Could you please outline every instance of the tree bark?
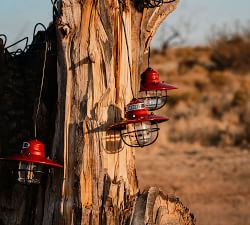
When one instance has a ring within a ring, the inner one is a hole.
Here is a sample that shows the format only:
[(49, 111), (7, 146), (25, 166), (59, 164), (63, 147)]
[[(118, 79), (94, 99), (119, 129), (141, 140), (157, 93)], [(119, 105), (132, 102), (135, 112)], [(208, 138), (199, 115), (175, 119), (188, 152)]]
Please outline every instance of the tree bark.
[[(45, 187), (41, 187), (36, 190), (40, 194), (34, 207), (32, 221), (25, 224), (24, 220), (2, 223), (7, 225), (14, 224), (70, 225), (109, 224), (170, 224), (194, 224), (193, 218), (189, 211), (184, 207), (177, 208), (179, 201), (166, 197), (157, 189), (152, 189), (140, 195), (135, 166), (135, 150), (123, 144), (117, 132), (108, 132), (107, 128), (124, 116), (124, 107), (132, 98), (131, 87), (136, 94), (139, 86), (139, 73), (146, 68), (141, 68), (144, 54), (149, 46), (154, 33), (159, 25), (167, 15), (175, 9), (177, 2), (165, 4), (158, 8), (150, 9), (145, 9), (141, 12), (136, 10), (132, 1), (124, 0), (122, 10), (117, 0), (87, 0), (83, 1), (75, 0), (60, 0), (59, 5), (59, 15), (56, 22), (57, 36), (57, 79), (58, 91), (57, 114), (54, 139), (52, 149), (52, 158), (56, 157), (59, 162), (64, 162), (64, 171), (55, 170)], [(129, 46), (129, 52), (127, 52), (126, 43), (121, 16), (123, 17)], [(128, 53), (130, 56), (133, 76), (131, 81), (129, 74)], [(170, 206), (170, 202), (174, 202), (175, 211)], [(19, 212), (23, 216), (25, 212)]]

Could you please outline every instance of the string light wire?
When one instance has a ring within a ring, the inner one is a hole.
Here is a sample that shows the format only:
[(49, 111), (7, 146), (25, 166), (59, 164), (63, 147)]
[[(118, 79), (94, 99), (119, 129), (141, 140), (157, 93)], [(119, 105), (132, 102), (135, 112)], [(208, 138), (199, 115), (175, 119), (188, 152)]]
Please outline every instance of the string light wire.
[(151, 48), (149, 46), (148, 51), (148, 69), (150, 66), (150, 60)]
[(3, 37), (5, 39), (1, 41), (3, 42), (1, 43), (3, 47), (5, 47), (7, 40), (7, 36), (4, 34), (0, 34), (0, 38)]
[(44, 82), (45, 72), (47, 56), (48, 44), (47, 40), (45, 43), (45, 46), (44, 59), (43, 63), (42, 76), (40, 88), (40, 90), (39, 94), (37, 107), (36, 112), (34, 124), (34, 137), (37, 138), (37, 121), (40, 109), (41, 99), (42, 93)]
[(118, 0), (119, 8), (119, 13), (121, 18), (123, 30), (124, 30), (125, 42), (126, 42), (127, 54), (128, 62), (130, 77), (130, 83), (131, 81), (130, 85), (133, 98), (135, 98), (135, 97), (132, 85), (132, 70), (130, 58), (129, 49), (128, 39), (126, 29), (125, 24), (122, 13), (123, 9), (122, 11), (123, 7), (122, 9), (122, 4), (124, 4), (124, 3)]

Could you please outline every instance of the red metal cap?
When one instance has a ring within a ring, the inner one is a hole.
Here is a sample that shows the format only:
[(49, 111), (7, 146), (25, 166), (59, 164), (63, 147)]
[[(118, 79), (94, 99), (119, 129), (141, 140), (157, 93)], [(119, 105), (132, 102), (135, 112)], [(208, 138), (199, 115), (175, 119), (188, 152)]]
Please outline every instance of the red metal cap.
[(125, 115), (126, 119), (137, 119), (148, 115), (148, 112), (146, 108), (145, 109), (145, 105), (144, 102), (138, 99), (133, 99), (126, 107), (126, 113)]
[(125, 128), (127, 124), (144, 122), (149, 121), (153, 123), (158, 123), (163, 122), (169, 120), (169, 118), (165, 117), (158, 116), (148, 112), (143, 102), (143, 101), (137, 99), (133, 99), (127, 106), (126, 108), (125, 119), (116, 124), (111, 126), (109, 129), (125, 129)]
[(141, 74), (141, 79), (140, 92), (144, 91), (161, 90), (169, 90), (176, 89), (178, 88), (174, 86), (160, 81), (160, 77), (158, 72), (149, 67)]
[(27, 142), (23, 142), (23, 144), (22, 149), (20, 154), (18, 154), (4, 158), (0, 158), (0, 160), (20, 161), (35, 163), (47, 165), (49, 166), (63, 168), (63, 166), (52, 160), (50, 160), (45, 157), (44, 144), (41, 142), (37, 140), (31, 140)]
[(23, 155), (32, 156), (36, 156), (41, 158), (45, 158), (44, 144), (41, 142), (37, 140), (31, 140), (27, 142), (23, 142), (23, 144), (21, 154)]

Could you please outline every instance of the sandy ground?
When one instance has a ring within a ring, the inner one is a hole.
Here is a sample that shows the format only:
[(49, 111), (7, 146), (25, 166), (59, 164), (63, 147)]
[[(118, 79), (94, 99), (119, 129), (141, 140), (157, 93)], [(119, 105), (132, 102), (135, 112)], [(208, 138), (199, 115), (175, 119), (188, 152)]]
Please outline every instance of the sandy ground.
[(174, 194), (180, 198), (186, 206), (188, 206), (195, 215), (198, 224), (203, 225), (245, 225), (250, 224), (250, 152), (246, 150), (232, 149), (227, 149), (205, 148), (199, 145), (181, 144), (167, 144), (164, 140), (164, 134), (161, 134), (160, 139), (158, 143), (146, 149), (138, 149), (137, 154), (137, 174), (141, 189), (151, 186), (160, 186), (167, 194)]

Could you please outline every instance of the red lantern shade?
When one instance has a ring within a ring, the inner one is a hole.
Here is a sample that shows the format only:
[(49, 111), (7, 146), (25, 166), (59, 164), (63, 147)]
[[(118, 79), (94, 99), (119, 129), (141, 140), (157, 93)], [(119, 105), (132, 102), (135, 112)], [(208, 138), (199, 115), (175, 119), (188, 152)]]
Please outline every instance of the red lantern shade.
[(176, 89), (178, 88), (174, 86), (160, 81), (160, 77), (158, 72), (149, 67), (141, 74), (141, 82), (139, 94), (139, 99), (143, 100), (147, 109), (150, 111), (156, 110), (161, 108), (166, 104), (167, 100), (167, 91), (170, 90)]
[(45, 157), (44, 144), (41, 142), (37, 140), (31, 140), (23, 143), (23, 146), (20, 154), (16, 154), (5, 158), (0, 158), (0, 160), (12, 161), (16, 161), (19, 162), (18, 175), (18, 181), (22, 183), (29, 184), (39, 184), (41, 180), (41, 175), (46, 172), (44, 172), (44, 170), (43, 166), (52, 167), (63, 168), (63, 166), (54, 161), (49, 159)]
[(132, 147), (142, 147), (150, 145), (155, 142), (158, 137), (158, 133), (159, 129), (157, 124), (169, 120), (168, 118), (159, 116), (153, 114), (149, 114), (143, 102), (137, 99), (133, 99), (126, 107), (125, 119), (116, 124), (113, 125), (108, 129), (113, 130), (120, 130), (121, 137), (125, 144)]

